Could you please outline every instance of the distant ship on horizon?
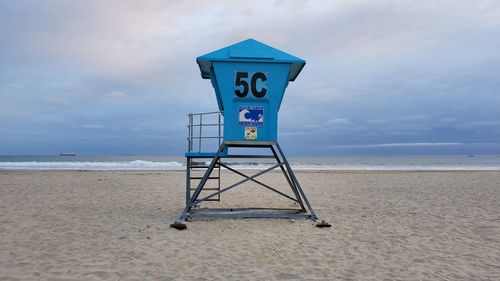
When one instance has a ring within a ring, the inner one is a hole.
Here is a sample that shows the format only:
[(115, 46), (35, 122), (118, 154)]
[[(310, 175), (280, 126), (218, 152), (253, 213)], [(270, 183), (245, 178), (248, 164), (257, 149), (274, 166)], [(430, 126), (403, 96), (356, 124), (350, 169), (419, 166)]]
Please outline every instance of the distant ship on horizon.
[(70, 153), (72, 152), (68, 153), (60, 153), (59, 156), (76, 156), (76, 153)]

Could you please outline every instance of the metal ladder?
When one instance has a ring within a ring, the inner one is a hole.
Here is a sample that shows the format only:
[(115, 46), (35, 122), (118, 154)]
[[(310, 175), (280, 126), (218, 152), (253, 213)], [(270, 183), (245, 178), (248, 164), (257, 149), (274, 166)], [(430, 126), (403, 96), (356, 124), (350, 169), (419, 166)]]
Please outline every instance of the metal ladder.
[[(188, 198), (191, 192), (195, 190), (198, 183), (202, 178), (202, 176), (209, 167), (204, 161), (198, 161), (196, 160), (212, 159), (213, 155), (205, 155), (206, 153), (202, 152), (202, 139), (217, 139), (217, 145), (220, 146), (222, 139), (222, 131), (223, 125), (221, 121), (222, 112), (208, 112), (206, 113), (192, 113), (188, 114), (189, 121), (188, 126), (188, 154), (191, 156), (187, 156), (187, 171), (186, 179), (187, 191), (186, 198)], [(211, 175), (207, 180), (216, 180), (216, 187), (209, 187), (203, 189), (207, 191), (220, 191), (221, 187), (221, 173), (220, 158), (215, 165), (215, 175)], [(218, 136), (203, 136), (203, 127), (218, 127)], [(208, 116), (212, 116), (216, 115), (216, 123), (204, 123), (203, 117)], [(206, 201), (220, 201), (220, 192), (217, 196)]]
[[(189, 175), (189, 182), (190, 180), (189, 186), (191, 192), (195, 190), (198, 183), (202, 178), (201, 174), (202, 175), (205, 173), (209, 166), (204, 162), (195, 161), (190, 157), (186, 160), (189, 161), (188, 166), (190, 170)], [(217, 182), (216, 187), (207, 187), (202, 190), (209, 191), (220, 191), (221, 187), (221, 181), (220, 183), (221, 175), (221, 166), (219, 165), (220, 159), (215, 166), (215, 170), (216, 176), (211, 176), (206, 179), (209, 180), (216, 180)], [(208, 199), (207, 201), (220, 201), (220, 193), (216, 197)], [(201, 176), (192, 176), (194, 172), (199, 173)], [(198, 159), (200, 158), (193, 158)]]

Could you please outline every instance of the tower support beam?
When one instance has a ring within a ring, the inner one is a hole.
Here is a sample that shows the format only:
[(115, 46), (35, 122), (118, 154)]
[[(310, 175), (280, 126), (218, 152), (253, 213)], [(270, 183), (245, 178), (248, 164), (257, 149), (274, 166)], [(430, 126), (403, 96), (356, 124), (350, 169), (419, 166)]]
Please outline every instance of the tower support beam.
[[(191, 196), (189, 183), (186, 187), (186, 205), (180, 217), (181, 220), (188, 220), (196, 218), (301, 218), (317, 220), (317, 218), (287, 160), (277, 142), (223, 142), (213, 157), (211, 162)], [(200, 204), (218, 195), (240, 186), (249, 181), (256, 183), (298, 204), (301, 207), (297, 209), (285, 208), (227, 208), (223, 209), (219, 208), (202, 208)], [(246, 158), (241, 155), (228, 155), (227, 152), (229, 147), (262, 148), (269, 148), (273, 155), (244, 155), (253, 158), (261, 156), (267, 158), (271, 157), (277, 160), (275, 164), (253, 175), (249, 176), (234, 168), (230, 167), (228, 163), (223, 163), (219, 160), (223, 158)], [(217, 164), (222, 167), (245, 178), (204, 197), (200, 196), (212, 172)], [(275, 169), (280, 168), (293, 194), (294, 195), (288, 195), (256, 179), (258, 177)], [(186, 158), (189, 166), (191, 163), (192, 156)]]

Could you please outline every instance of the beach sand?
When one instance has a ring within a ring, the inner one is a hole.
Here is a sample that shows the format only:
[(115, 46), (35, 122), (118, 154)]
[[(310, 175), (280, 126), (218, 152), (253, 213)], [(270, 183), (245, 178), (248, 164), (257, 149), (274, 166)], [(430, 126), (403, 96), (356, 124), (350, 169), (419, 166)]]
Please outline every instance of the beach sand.
[[(278, 219), (208, 220), (188, 222), (188, 229), (179, 232), (168, 225), (177, 219), (183, 207), (185, 176), (183, 172), (112, 172), (41, 171), (37, 172), (0, 172), (0, 280), (296, 280), (500, 280), (500, 172), (297, 172), (298, 177), (319, 218), (327, 220), (333, 227), (319, 229), (311, 221)], [(258, 186), (250, 184), (223, 195), (220, 206), (294, 206), (281, 197)], [(279, 173), (272, 173), (262, 178), (273, 185), (286, 186)], [(236, 175), (223, 173), (225, 185), (242, 178)]]

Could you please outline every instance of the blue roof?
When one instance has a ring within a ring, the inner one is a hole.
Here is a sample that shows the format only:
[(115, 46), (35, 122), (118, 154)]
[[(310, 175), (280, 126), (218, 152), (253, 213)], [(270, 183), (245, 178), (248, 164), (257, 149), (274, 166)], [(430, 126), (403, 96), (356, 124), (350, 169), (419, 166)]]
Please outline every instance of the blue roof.
[(304, 66), (307, 61), (304, 60), (279, 50), (253, 39), (248, 39), (226, 47), (209, 53), (199, 57), (196, 59), (201, 71), (202, 78), (206, 79), (210, 79), (210, 71), (213, 61), (233, 61), (256, 62), (279, 63), (290, 63), (291, 65), (289, 76), (289, 81), (294, 81)]

